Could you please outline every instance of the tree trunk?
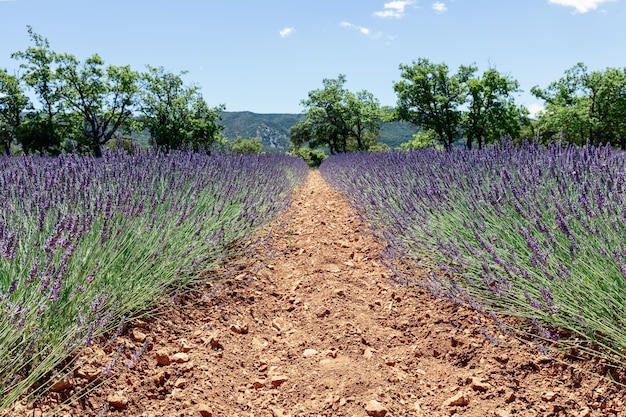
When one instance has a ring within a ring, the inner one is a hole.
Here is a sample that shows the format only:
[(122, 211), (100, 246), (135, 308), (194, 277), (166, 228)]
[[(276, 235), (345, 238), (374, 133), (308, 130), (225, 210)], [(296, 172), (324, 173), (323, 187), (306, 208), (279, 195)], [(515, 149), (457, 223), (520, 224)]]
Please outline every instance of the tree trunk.
[(101, 145), (97, 144), (94, 146), (93, 153), (96, 158), (100, 158), (103, 156), (102, 151)]

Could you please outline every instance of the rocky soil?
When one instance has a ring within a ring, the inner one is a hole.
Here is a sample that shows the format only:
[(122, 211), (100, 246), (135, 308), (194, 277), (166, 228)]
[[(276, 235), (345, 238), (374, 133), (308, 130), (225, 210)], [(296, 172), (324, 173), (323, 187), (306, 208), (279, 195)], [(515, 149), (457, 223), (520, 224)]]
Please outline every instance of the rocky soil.
[[(59, 416), (132, 416), (136, 417), (211, 416), (374, 416), (574, 416), (579, 417), (626, 416), (626, 390), (584, 370), (599, 369), (596, 363), (541, 355), (529, 345), (494, 331), (492, 322), (481, 314), (434, 297), (417, 286), (396, 286), (382, 260), (382, 248), (343, 197), (332, 189), (315, 170), (296, 196), (289, 212), (273, 226), (279, 231), (251, 257), (238, 260), (220, 273), (228, 279), (179, 296), (163, 307), (156, 316), (132, 322), (114, 344), (86, 349), (80, 357), (76, 371), (33, 407), (18, 404), (14, 412), (17, 416), (39, 417), (54, 410)], [(120, 351), (119, 357), (110, 375), (101, 374)], [(81, 390), (91, 378), (97, 384), (81, 397)], [(63, 408), (59, 404), (72, 393), (77, 400)]]

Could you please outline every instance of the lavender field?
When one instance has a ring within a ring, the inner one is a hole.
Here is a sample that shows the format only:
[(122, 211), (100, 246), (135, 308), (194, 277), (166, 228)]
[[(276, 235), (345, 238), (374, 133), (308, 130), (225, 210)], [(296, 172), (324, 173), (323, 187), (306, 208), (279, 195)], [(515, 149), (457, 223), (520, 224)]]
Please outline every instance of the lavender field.
[[(503, 331), (513, 331), (532, 341), (541, 352), (548, 353), (550, 349), (568, 348), (568, 352), (584, 351), (623, 364), (626, 354), (626, 153), (606, 147), (578, 147), (555, 144), (547, 148), (538, 145), (491, 147), (481, 151), (440, 152), (428, 150), (406, 153), (340, 155), (328, 158), (320, 167), (323, 177), (344, 193), (373, 225), (374, 231), (388, 243), (390, 256), (407, 264), (430, 271), (429, 277), (419, 283), (436, 295), (490, 314)], [(504, 326), (493, 312), (524, 318), (526, 325)], [(498, 342), (485, 332), (490, 341)]]
[[(150, 308), (175, 292), (201, 279), (202, 275), (233, 254), (234, 244), (248, 238), (285, 208), (295, 187), (307, 177), (308, 167), (301, 159), (285, 156), (225, 156), (186, 152), (124, 154), (110, 151), (101, 158), (67, 155), (54, 158), (37, 156), (0, 157), (0, 329), (0, 412), (38, 381), (41, 392), (50, 387), (42, 378), (58, 379), (63, 376), (48, 374), (76, 350), (89, 345), (104, 335), (111, 337), (130, 318)], [(39, 395), (37, 389), (29, 395)]]

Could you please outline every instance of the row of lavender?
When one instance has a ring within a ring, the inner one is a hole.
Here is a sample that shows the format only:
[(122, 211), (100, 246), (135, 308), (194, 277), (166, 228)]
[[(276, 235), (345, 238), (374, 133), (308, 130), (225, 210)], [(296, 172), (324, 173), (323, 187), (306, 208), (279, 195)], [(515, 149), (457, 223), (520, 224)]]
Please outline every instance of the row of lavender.
[[(435, 272), (423, 283), (435, 294), (486, 312), (498, 312), (529, 319), (529, 328), (516, 329), (536, 335), (541, 350), (548, 346), (575, 346), (622, 361), (626, 351), (626, 153), (606, 147), (536, 146), (509, 147), (505, 145), (478, 151), (458, 151), (443, 153), (427, 150), (411, 153), (345, 155), (330, 157), (320, 167), (323, 176), (332, 184), (344, 192), (355, 206), (375, 225), (375, 230), (386, 239), (394, 255), (416, 265), (431, 267)], [(565, 333), (571, 336), (557, 341)]]
[(225, 156), (186, 152), (128, 154), (110, 152), (98, 159), (80, 156), (0, 158), (0, 343), (0, 411), (76, 349), (89, 345), (97, 337), (118, 327), (125, 319), (153, 305), (167, 295), (199, 279), (200, 274), (210, 269), (230, 254), (228, 249), (266, 223), (285, 207), (293, 190), (307, 175), (308, 167), (301, 159), (285, 156)]

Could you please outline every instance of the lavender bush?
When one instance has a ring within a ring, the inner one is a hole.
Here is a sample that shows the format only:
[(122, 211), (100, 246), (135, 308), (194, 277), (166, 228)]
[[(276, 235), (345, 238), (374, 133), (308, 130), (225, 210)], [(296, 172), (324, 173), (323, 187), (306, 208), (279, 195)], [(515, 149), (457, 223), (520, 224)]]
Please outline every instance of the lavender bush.
[(91, 344), (94, 339), (119, 325), (120, 321), (152, 306), (169, 294), (200, 279), (200, 273), (209, 270), (230, 254), (228, 248), (270, 220), (287, 205), (295, 186), (306, 178), (308, 167), (301, 159), (285, 156), (225, 156), (186, 152), (124, 154), (109, 151), (100, 159), (71, 155), (54, 158), (31, 156), (0, 159), (0, 330), (0, 413), (26, 390), (77, 349)]
[[(369, 154), (332, 156), (319, 167), (324, 177), (348, 196), (350, 200), (375, 226), (375, 230), (386, 239), (394, 256), (415, 264), (430, 267), (435, 271), (424, 284), (435, 294), (486, 312), (498, 312), (530, 319), (528, 329), (516, 329), (531, 332), (545, 344), (576, 347), (622, 361), (626, 351), (626, 154), (607, 147), (577, 147), (556, 145), (545, 148), (537, 145), (492, 147), (481, 151), (457, 151), (444, 153), (428, 150), (410, 153)], [(559, 333), (571, 335), (558, 345)]]

